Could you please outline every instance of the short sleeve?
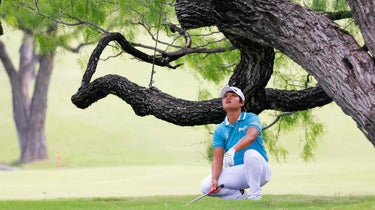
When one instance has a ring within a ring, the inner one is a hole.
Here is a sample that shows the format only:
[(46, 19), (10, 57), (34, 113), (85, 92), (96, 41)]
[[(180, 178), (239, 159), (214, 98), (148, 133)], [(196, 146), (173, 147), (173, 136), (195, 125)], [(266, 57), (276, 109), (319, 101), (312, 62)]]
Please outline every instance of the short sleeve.
[(252, 114), (251, 112), (249, 119), (249, 122), (248, 123), (249, 127), (254, 127), (260, 132), (262, 132), (262, 125), (260, 121), (260, 119), (256, 114)]
[(219, 128), (221, 127), (217, 127), (215, 130), (213, 135), (212, 146), (213, 149), (219, 147), (220, 147), (224, 148), (225, 144), (225, 140), (223, 136), (223, 132), (220, 131), (223, 130)]

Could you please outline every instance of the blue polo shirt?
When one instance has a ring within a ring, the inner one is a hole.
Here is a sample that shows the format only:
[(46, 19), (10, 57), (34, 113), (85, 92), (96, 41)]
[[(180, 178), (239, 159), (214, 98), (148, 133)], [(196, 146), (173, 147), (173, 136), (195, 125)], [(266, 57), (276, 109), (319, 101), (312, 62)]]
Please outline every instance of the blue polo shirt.
[(234, 165), (239, 165), (244, 163), (243, 158), (245, 152), (249, 149), (253, 149), (259, 152), (264, 158), (268, 163), (268, 158), (267, 153), (264, 146), (262, 136), (262, 126), (259, 118), (255, 113), (242, 112), (239, 118), (235, 124), (231, 124), (226, 117), (224, 121), (216, 127), (214, 132), (213, 139), (213, 148), (219, 147), (224, 148), (225, 152), (234, 146), (246, 133), (247, 129), (251, 127), (255, 127), (259, 132), (259, 134), (257, 138), (252, 144), (245, 148), (241, 150), (236, 152), (234, 158)]

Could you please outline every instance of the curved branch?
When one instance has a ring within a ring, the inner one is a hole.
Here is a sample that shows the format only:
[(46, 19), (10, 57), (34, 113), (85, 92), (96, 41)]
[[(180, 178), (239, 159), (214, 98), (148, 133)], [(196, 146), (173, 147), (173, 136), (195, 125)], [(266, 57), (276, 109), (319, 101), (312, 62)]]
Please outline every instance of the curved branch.
[(146, 62), (161, 66), (169, 66), (168, 61), (167, 63), (164, 59), (156, 58), (140, 51), (133, 47), (125, 38), (122, 34), (118, 33), (108, 33), (101, 39), (91, 55), (87, 69), (83, 77), (82, 81), (82, 85), (87, 85), (90, 81), (92, 77), (92, 76), (95, 72), (99, 58), (105, 48), (108, 44), (108, 43), (112, 41), (116, 41), (122, 48), (124, 51)]
[(191, 46), (191, 39), (190, 35), (186, 30), (182, 29), (171, 23), (169, 25), (170, 27), (170, 31), (171, 29), (172, 33), (177, 32), (182, 36), (185, 38), (185, 43), (186, 41), (185, 46), (186, 48), (190, 48)]
[(332, 102), (332, 100), (319, 85), (315, 87), (313, 87), (301, 90), (294, 90), (296, 91), (288, 90), (283, 90), (273, 89), (269, 88), (265, 90), (264, 97), (258, 97), (264, 99), (264, 101), (260, 100), (259, 105), (263, 109), (269, 109), (282, 111), (287, 112), (291, 112), (296, 111), (305, 110), (326, 105)]
[[(242, 89), (247, 99), (253, 98), (253, 95), (259, 91), (262, 91), (266, 86), (273, 72), (273, 66), (275, 55), (273, 47), (264, 46), (247, 39), (236, 38), (232, 35), (223, 31), (236, 48), (240, 49), (241, 55), (240, 62), (236, 67), (229, 81), (230, 85), (236, 86)], [(250, 110), (253, 110), (248, 106), (246, 107)]]
[(92, 53), (86, 70), (82, 80), (82, 85), (87, 85), (90, 81), (92, 77), (96, 70), (97, 64), (99, 60), (100, 56), (105, 48), (108, 44), (108, 43), (112, 41), (116, 41), (121, 47), (124, 51), (145, 62), (151, 63), (159, 66), (172, 68), (176, 68), (181, 65), (171, 66), (170, 63), (188, 54), (197, 53), (213, 53), (224, 52), (228, 50), (224, 48), (209, 49), (193, 48), (184, 48), (178, 51), (174, 52), (165, 52), (160, 56), (155, 56), (149, 55), (133, 47), (126, 39), (122, 34), (118, 33), (108, 33), (101, 39), (99, 41), (96, 47)]
[[(109, 94), (116, 95), (130, 105), (138, 116), (152, 115), (162, 120), (181, 126), (189, 126), (219, 123), (224, 119), (225, 115), (221, 105), (221, 99), (219, 98), (203, 101), (190, 101), (176, 98), (155, 88), (146, 88), (138, 85), (119, 75), (107, 75), (96, 79), (86, 86), (82, 87), (72, 96), (71, 100), (78, 108), (85, 109), (97, 101), (104, 98)], [(325, 93), (319, 87), (315, 87), (299, 91), (286, 91), (271, 89), (266, 89), (266, 93), (265, 100), (261, 100), (257, 101), (258, 109), (262, 111), (268, 109), (283, 111), (287, 112), (290, 111), (304, 110), (318, 106), (324, 105), (332, 101), (331, 99), (324, 97)], [(302, 106), (301, 101), (306, 101)]]
[(271, 127), (279, 121), (281, 117), (295, 113), (293, 112), (284, 112), (282, 113), (277, 115), (275, 119), (269, 124), (263, 127), (262, 130), (265, 130)]
[(146, 88), (139, 86), (125, 78), (118, 75), (107, 75), (96, 79), (86, 86), (80, 88), (71, 98), (72, 102), (79, 108), (83, 109), (87, 107), (110, 94), (116, 95), (130, 105), (136, 114), (140, 116), (152, 115), (160, 119), (177, 125), (186, 126), (201, 125), (221, 122), (225, 115), (222, 109), (220, 99), (213, 99), (205, 101), (189, 101), (177, 98), (162, 92), (155, 88)]

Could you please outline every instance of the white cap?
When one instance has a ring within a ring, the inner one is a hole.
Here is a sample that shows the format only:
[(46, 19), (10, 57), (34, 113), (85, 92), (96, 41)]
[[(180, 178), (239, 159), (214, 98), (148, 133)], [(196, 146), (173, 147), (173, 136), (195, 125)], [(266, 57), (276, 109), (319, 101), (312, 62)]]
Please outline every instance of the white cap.
[(221, 92), (221, 97), (223, 98), (226, 93), (229, 92), (233, 92), (237, 94), (242, 100), (243, 101), (245, 101), (245, 99), (244, 95), (240, 89), (236, 87), (232, 86), (230, 87), (224, 87)]

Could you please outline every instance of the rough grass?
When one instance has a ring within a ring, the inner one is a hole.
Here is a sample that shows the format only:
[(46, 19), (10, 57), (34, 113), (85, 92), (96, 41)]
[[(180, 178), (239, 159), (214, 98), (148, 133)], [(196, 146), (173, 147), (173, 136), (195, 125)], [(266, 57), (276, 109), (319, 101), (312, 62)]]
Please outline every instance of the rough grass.
[(358, 197), (354, 196), (338, 197), (312, 196), (292, 195), (267, 195), (260, 201), (251, 201), (247, 200), (235, 201), (226, 201), (208, 197), (202, 199), (187, 206), (185, 204), (194, 198), (193, 196), (164, 196), (142, 197), (97, 198), (85, 199), (67, 199), (47, 200), (25, 201), (14, 200), (12, 201), (0, 201), (0, 209), (16, 210), (21, 209), (35, 210), (46, 209), (64, 210), (67, 209), (88, 209), (92, 210), (97, 209), (129, 209), (133, 210), (144, 209), (150, 210), (169, 209), (198, 209), (202, 210), (209, 209), (221, 210), (236, 209), (295, 209), (331, 209), (350, 210), (375, 209), (375, 196), (364, 196)]

